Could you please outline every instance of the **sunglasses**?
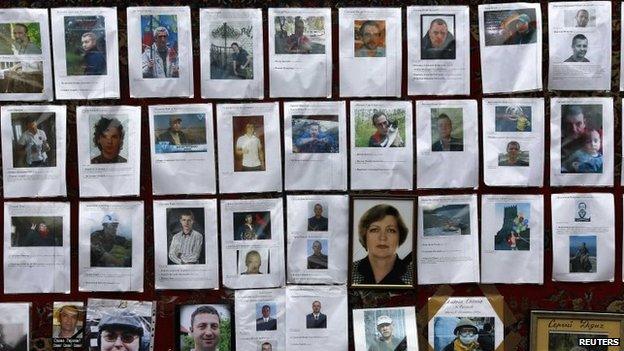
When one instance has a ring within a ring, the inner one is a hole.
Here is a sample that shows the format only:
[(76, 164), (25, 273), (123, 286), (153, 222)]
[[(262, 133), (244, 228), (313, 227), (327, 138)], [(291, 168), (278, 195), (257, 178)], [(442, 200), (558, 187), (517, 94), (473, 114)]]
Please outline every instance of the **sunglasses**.
[(102, 338), (106, 341), (111, 343), (117, 341), (118, 338), (121, 338), (121, 341), (126, 344), (132, 343), (135, 339), (139, 337), (137, 334), (135, 334), (128, 332), (117, 333), (111, 332), (107, 332), (102, 334)]

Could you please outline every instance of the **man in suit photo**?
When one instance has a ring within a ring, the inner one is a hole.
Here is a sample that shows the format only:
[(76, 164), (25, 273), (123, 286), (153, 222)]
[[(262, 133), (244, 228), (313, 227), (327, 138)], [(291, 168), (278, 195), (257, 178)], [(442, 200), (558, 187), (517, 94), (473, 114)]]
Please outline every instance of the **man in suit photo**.
[(256, 331), (262, 331), (277, 330), (277, 319), (270, 317), (271, 309), (269, 305), (262, 305), (262, 317), (257, 319), (256, 320)]
[(321, 328), (323, 329), (327, 328), (327, 316), (321, 313), (321, 303), (318, 301), (314, 301), (312, 304), (312, 313), (306, 315), (306, 328), (311, 329), (317, 329)]

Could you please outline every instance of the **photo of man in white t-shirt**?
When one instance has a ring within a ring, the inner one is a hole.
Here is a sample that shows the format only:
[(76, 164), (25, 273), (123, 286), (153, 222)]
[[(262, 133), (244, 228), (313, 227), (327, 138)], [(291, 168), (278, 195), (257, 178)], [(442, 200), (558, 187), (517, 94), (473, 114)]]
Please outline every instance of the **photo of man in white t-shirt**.
[(241, 162), (243, 168), (238, 170), (236, 166), (234, 171), (265, 171), (264, 150), (261, 140), (256, 136), (255, 132), (256, 126), (252, 123), (247, 123), (245, 126), (245, 134), (241, 136), (237, 139), (235, 152), (237, 161)]

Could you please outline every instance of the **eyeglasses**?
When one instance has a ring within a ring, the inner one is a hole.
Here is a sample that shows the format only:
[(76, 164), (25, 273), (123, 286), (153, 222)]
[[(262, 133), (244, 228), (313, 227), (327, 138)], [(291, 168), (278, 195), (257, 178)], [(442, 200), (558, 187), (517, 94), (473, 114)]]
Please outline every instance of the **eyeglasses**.
[(111, 343), (117, 341), (118, 338), (121, 338), (121, 341), (126, 344), (132, 343), (135, 339), (139, 337), (137, 334), (135, 334), (128, 332), (118, 333), (104, 332), (106, 333), (102, 333), (102, 338), (106, 341)]

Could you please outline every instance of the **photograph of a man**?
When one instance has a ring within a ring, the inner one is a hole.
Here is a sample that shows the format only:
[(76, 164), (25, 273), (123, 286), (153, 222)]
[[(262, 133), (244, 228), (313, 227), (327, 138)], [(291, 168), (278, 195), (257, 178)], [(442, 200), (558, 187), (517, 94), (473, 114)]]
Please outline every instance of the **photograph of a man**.
[(234, 240), (256, 240), (271, 239), (270, 211), (262, 211), (260, 212), (237, 212), (233, 213), (234, 235)]
[(271, 316), (271, 308), (268, 304), (264, 304), (261, 308), (261, 317), (256, 319), (256, 331), (264, 331), (277, 330), (277, 319)]
[(371, 119), (372, 123), (376, 129), (375, 133), (371, 135), (368, 143), (368, 147), (404, 147), (405, 143), (401, 137), (397, 123), (390, 120), (384, 112), (378, 111), (373, 114)]
[(328, 231), (328, 218), (323, 215), (324, 209), (322, 204), (316, 203), (313, 208), (314, 215), (308, 218), (307, 225), (307, 231)]
[(21, 242), (19, 246), (30, 247), (39, 247), (62, 246), (62, 238), (57, 238), (55, 232), (49, 228), (49, 227), (46, 223), (46, 219), (41, 218), (43, 219), (37, 223), (32, 223), (30, 228)]
[(327, 316), (321, 312), (321, 301), (314, 301), (312, 304), (312, 313), (306, 315), (306, 329), (323, 329), (327, 328)]
[(11, 247), (51, 247), (55, 246), (59, 247), (63, 245), (63, 217), (57, 216), (14, 216), (10, 218), (12, 230), (10, 234), (11, 236)]
[[(142, 52), (142, 68), (143, 78), (179, 78), (179, 73), (177, 43), (169, 43), (170, 31), (162, 25), (153, 29), (153, 43), (146, 47), (145, 42)], [(158, 16), (162, 21), (162, 17), (173, 17), (175, 22), (175, 16), (164, 16)], [(141, 16), (143, 23), (144, 17), (153, 17), (151, 16)], [(157, 24), (158, 19), (155, 20)]]
[(54, 327), (53, 337), (56, 338), (73, 339), (78, 338), (82, 338), (83, 329), (81, 320), (83, 314), (82, 309), (84, 308), (74, 305), (64, 305), (57, 310), (59, 325)]
[(234, 76), (240, 79), (253, 79), (253, 70), (251, 57), (247, 51), (237, 43), (235, 42), (231, 44), (232, 54), (232, 68)]
[(234, 171), (241, 171), (245, 172), (254, 171), (265, 171), (265, 155), (263, 143), (264, 136), (263, 129), (263, 116), (256, 117), (234, 117), (233, 121), (234, 127), (234, 137), (236, 141), (234, 144), (234, 150), (235, 160)]
[[(38, 55), (42, 53), (40, 46), (31, 41), (29, 30), (29, 25), (22, 23), (12, 23), (12, 47), (13, 55)], [(34, 24), (38, 28), (38, 24)]]
[(204, 235), (195, 229), (195, 216), (192, 210), (188, 209), (179, 212), (178, 216), (178, 221), (180, 230), (174, 234), (171, 240), (168, 252), (169, 263), (181, 265), (188, 264), (203, 264), (205, 260), (202, 254), (204, 251)]
[(356, 20), (354, 24), (355, 38), (354, 42), (355, 48), (355, 57), (386, 57), (385, 38), (385, 21), (381, 20), (373, 21), (375, 20)]
[(104, 314), (98, 325), (100, 336), (100, 351), (142, 351), (141, 340), (144, 334), (143, 325), (139, 316), (131, 312), (125, 310), (120, 312), (116, 311)]
[(262, 263), (262, 259), (261, 254), (255, 250), (251, 250), (246, 253), (245, 258), (245, 271), (241, 272), (241, 275), (251, 275), (262, 274), (260, 270)]
[[(24, 61), (11, 62), (0, 70), (0, 91), (4, 93), (41, 93), (43, 90), (43, 61)], [(10, 44), (0, 49), (4, 55), (41, 55), (42, 51), (40, 47), (41, 37), (40, 39), (39, 23), (14, 23), (5, 25), (10, 27), (11, 38)]]
[[(41, 115), (30, 115), (26, 117), (26, 128), (18, 139), (14, 149), (14, 157), (13, 161), (14, 167), (21, 165), (24, 167), (54, 167), (49, 163), (48, 152), (52, 151), (46, 132), (38, 127), (40, 122), (54, 123), (54, 117), (46, 118)], [(14, 124), (19, 121), (14, 120)]]
[(322, 252), (323, 246), (321, 240), (314, 240), (312, 244), (312, 254), (307, 257), (307, 269), (328, 269), (328, 256)]
[(300, 153), (328, 153), (332, 152), (332, 148), (329, 142), (324, 139), (320, 137), (321, 131), (321, 127), (319, 123), (315, 122), (312, 122), (307, 125), (306, 133), (307, 131), (307, 137), (301, 137), (296, 139), (296, 143), (293, 152)]
[(132, 267), (132, 240), (127, 236), (118, 234), (119, 220), (117, 213), (110, 213), (103, 216), (101, 223), (102, 229), (91, 232), (91, 252), (90, 259), (91, 267)]
[(506, 37), (504, 44), (507, 45), (528, 44), (536, 42), (536, 33), (534, 16), (534, 12), (531, 12), (531, 16), (526, 13), (514, 13), (501, 22), (501, 26), (504, 30)]
[(194, 342), (194, 347), (191, 351), (217, 351), (221, 336), (221, 319), (217, 310), (211, 306), (199, 306), (191, 315), (191, 326), (189, 330)]
[(516, 141), (510, 141), (506, 147), (506, 154), (499, 154), (499, 159), (498, 166), (519, 166), (524, 167), (529, 166), (529, 162), (522, 158), (523, 154), (520, 148), (520, 144)]
[(579, 9), (576, 14), (575, 18), (576, 22), (576, 27), (587, 27), (590, 17), (588, 10), (584, 9)]
[(121, 156), (120, 153), (122, 151), (125, 137), (125, 133), (124, 128), (120, 120), (115, 117), (106, 117), (102, 116), (93, 127), (93, 143), (99, 150), (100, 154), (97, 156), (91, 159), (91, 164), (101, 164), (122, 163), (126, 163), (127, 159)]
[(264, 342), (261, 344), (261, 348), (260, 351), (273, 351), (272, 344), (268, 342)]
[(402, 339), (394, 335), (394, 321), (388, 315), (382, 315), (376, 318), (376, 327), (379, 335), (370, 346), (368, 351), (380, 351), (395, 350), (400, 349), (401, 345), (406, 343), (406, 338)]
[[(421, 59), (455, 59), (456, 55), (456, 44), (454, 36), (448, 25), (447, 21), (453, 21), (452, 23), (454, 27), (454, 16), (449, 15), (443, 18), (439, 17), (432, 18), (428, 28), (421, 40)], [(421, 15), (421, 27), (423, 32), (426, 30), (425, 21), (427, 21), (433, 16), (425, 15)]]
[(572, 55), (563, 62), (591, 62), (585, 57), (588, 49), (588, 40), (586, 36), (582, 34), (578, 34), (573, 37), (571, 46), (572, 50)]
[(454, 131), (453, 126), (453, 122), (447, 113), (441, 113), (435, 119), (435, 123), (432, 123), (432, 128), (436, 128), (432, 132), (432, 136), (437, 134), (437, 141), (433, 142), (432, 147), (432, 151), (436, 152), (449, 151), (463, 151), (463, 139), (457, 138), (452, 136)]
[(186, 133), (182, 131), (182, 118), (174, 115), (169, 117), (169, 129), (156, 137), (156, 143), (169, 143), (169, 145), (176, 145), (178, 146), (183, 145), (190, 144), (189, 138), (187, 137)]
[(82, 58), (83, 59), (84, 75), (105, 75), (107, 71), (106, 59), (106, 55), (100, 51), (97, 44), (98, 42), (98, 36), (92, 32), (85, 32), (81, 38), (81, 47), (83, 51)]

